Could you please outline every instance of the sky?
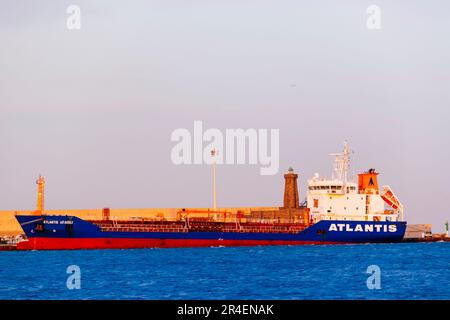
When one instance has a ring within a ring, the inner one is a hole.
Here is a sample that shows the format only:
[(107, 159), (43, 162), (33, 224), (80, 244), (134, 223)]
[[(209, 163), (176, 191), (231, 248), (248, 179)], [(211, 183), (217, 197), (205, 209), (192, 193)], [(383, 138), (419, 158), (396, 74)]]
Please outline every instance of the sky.
[[(409, 223), (432, 223), (434, 232), (442, 232), (445, 220), (449, 220), (450, 113), (450, 25), (448, 1), (248, 1), (87, 1), (81, 0), (61, 1), (1, 0), (0, 5), (0, 210), (30, 210), (36, 207), (36, 178), (40, 173), (46, 177), (46, 209), (131, 208), (162, 207), (212, 207), (212, 175), (210, 165), (175, 165), (171, 159), (171, 132), (182, 127), (193, 132), (194, 121), (202, 121), (204, 128), (233, 129), (280, 129), (280, 171), (275, 175), (260, 175), (260, 165), (217, 165), (217, 203), (219, 207), (254, 206), (282, 206), (284, 185), (283, 174), (291, 165), (299, 175), (300, 198), (305, 199), (306, 180), (316, 173), (331, 177), (332, 167), (330, 153), (341, 151), (346, 140), (352, 149), (352, 173), (374, 168), (380, 173), (379, 184), (390, 185), (405, 207), (405, 217)], [(67, 29), (67, 8), (76, 4), (81, 10), (81, 29)], [(380, 29), (372, 30), (367, 27), (367, 8), (374, 4), (380, 8)]]

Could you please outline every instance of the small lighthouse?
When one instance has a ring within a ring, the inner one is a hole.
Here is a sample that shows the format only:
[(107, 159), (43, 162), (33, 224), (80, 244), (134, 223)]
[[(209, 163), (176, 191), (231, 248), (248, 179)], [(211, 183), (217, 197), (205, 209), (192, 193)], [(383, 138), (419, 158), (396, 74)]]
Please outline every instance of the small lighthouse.
[(445, 226), (445, 230), (446, 230), (445, 234), (448, 239), (449, 235), (449, 223), (450, 222), (446, 221)]
[(43, 176), (39, 175), (38, 179), (36, 181), (37, 186), (38, 184), (37, 203), (37, 209), (35, 212), (35, 214), (40, 215), (43, 213), (44, 209), (44, 194), (45, 180)]
[(284, 176), (285, 180), (284, 201), (284, 208), (299, 208), (299, 198), (297, 182), (298, 174), (295, 173), (292, 167), (290, 167), (287, 172)]

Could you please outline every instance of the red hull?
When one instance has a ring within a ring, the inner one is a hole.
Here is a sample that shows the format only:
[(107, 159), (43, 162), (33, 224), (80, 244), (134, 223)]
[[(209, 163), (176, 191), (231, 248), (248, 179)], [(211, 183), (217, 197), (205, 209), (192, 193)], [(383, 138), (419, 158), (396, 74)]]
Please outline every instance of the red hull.
[(110, 238), (78, 238), (74, 239), (60, 238), (45, 238), (32, 238), (27, 241), (20, 242), (17, 246), (17, 250), (61, 250), (84, 249), (120, 249), (143, 248), (169, 248), (192, 247), (234, 246), (256, 246), (279, 245), (297, 245), (320, 244), (339, 244), (335, 242), (293, 241), (248, 240), (218, 240), (178, 239), (132, 239)]

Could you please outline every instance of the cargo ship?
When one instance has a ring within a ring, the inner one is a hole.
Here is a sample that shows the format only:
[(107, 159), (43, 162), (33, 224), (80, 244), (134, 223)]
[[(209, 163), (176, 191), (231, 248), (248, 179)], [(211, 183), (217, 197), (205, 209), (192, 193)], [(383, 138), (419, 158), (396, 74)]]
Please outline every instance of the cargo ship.
[(207, 209), (203, 210), (181, 209), (177, 212), (176, 217), (169, 219), (163, 217), (149, 218), (137, 218), (125, 220), (112, 219), (108, 208), (103, 209), (103, 217), (99, 220), (89, 220), (67, 215), (46, 215), (43, 208), (44, 188), (44, 179), (40, 176), (38, 180), (38, 208), (32, 215), (15, 215), (27, 238), (17, 244), (17, 250), (103, 249), (190, 247), (324, 244), (373, 243), (401, 242), (407, 226), (403, 216), (403, 206), (389, 186), (378, 187), (378, 174), (373, 168), (359, 174), (357, 182), (350, 179), (349, 175), (350, 157), (350, 149), (346, 143), (342, 153), (331, 154), (334, 158), (334, 167), (331, 179), (325, 179), (316, 174), (307, 182), (306, 199), (300, 204), (297, 181), (298, 176), (291, 167), (284, 175), (285, 183), (283, 207), (264, 211), (258, 210), (245, 214), (239, 211), (231, 212)]

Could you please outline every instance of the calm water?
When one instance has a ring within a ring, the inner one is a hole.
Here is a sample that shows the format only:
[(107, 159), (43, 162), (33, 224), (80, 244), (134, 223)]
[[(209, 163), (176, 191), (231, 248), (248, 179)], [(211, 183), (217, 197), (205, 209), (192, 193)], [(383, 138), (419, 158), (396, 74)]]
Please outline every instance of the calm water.
[[(293, 246), (234, 248), (161, 249), (72, 251), (0, 252), (0, 299), (450, 299), (450, 243), (419, 243), (415, 244), (341, 245), (335, 246)], [(368, 290), (366, 282), (369, 276), (366, 272), (368, 265), (378, 265), (381, 270), (381, 290)], [(66, 283), (69, 276), (66, 272), (69, 265), (79, 265), (81, 272), (81, 289), (68, 290)]]

